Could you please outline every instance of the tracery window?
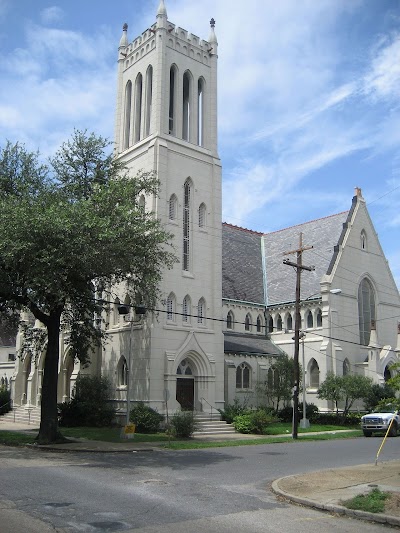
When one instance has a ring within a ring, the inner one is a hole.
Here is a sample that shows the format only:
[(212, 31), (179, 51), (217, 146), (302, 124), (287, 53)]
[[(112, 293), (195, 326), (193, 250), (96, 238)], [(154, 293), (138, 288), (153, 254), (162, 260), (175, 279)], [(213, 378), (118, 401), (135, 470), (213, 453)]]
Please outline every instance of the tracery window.
[(180, 375), (192, 376), (193, 374), (190, 364), (188, 360), (185, 359), (181, 361), (181, 362), (177, 369), (177, 374)]
[(251, 377), (250, 369), (249, 365), (246, 363), (242, 363), (237, 367), (236, 372), (236, 388), (239, 389), (246, 389), (250, 388), (250, 375)]

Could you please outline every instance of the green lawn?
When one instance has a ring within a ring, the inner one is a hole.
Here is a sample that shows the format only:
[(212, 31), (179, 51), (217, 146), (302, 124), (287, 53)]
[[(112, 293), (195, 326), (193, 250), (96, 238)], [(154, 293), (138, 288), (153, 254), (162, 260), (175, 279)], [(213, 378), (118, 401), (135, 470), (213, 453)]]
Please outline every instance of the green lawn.
[[(177, 440), (172, 437), (169, 439), (165, 433), (149, 434), (140, 434), (136, 433), (131, 442), (142, 443), (140, 442), (157, 443), (161, 446), (173, 449), (193, 449), (215, 447), (268, 444), (292, 441), (290, 424), (274, 424), (269, 427), (271, 434), (243, 439), (239, 433), (236, 440), (207, 441), (198, 439)], [(61, 428), (61, 432), (65, 437), (73, 439), (75, 438), (108, 442), (114, 443), (127, 441), (121, 435), (121, 428), (100, 428), (79, 427), (75, 428)], [(299, 440), (328, 440), (359, 437), (363, 436), (361, 430), (356, 429), (343, 433), (337, 430), (343, 430), (342, 426), (315, 426), (304, 430), (299, 428)], [(34, 443), (37, 431), (29, 432), (0, 431), (0, 444), (15, 446), (21, 446)], [(329, 434), (315, 435), (317, 431), (329, 431)], [(275, 437), (284, 433), (287, 433), (287, 437)]]
[[(359, 426), (353, 427), (346, 426), (328, 425), (323, 425), (311, 424), (309, 428), (298, 428), (298, 434), (307, 433), (311, 433), (323, 431), (338, 431), (347, 429), (348, 430), (359, 430)], [(277, 435), (287, 433), (291, 434), (292, 430), (292, 423), (277, 423), (275, 424), (271, 424), (267, 426), (266, 435)]]

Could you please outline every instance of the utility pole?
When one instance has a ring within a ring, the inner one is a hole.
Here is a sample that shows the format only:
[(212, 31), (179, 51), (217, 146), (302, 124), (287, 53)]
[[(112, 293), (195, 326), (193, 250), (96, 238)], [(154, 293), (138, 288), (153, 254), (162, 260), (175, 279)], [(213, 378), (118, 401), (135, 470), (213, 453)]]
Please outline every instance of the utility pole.
[(298, 249), (286, 252), (283, 255), (297, 254), (297, 263), (292, 262), (287, 259), (283, 260), (283, 264), (294, 267), (296, 271), (296, 287), (295, 310), (295, 330), (294, 363), (294, 377), (293, 400), (293, 415), (292, 436), (293, 440), (298, 438), (298, 405), (300, 373), (299, 364), (299, 344), (301, 324), (300, 307), (301, 281), (301, 272), (304, 270), (311, 271), (315, 270), (315, 266), (306, 266), (302, 264), (302, 252), (313, 248), (313, 246), (303, 246), (302, 233), (299, 234), (299, 245)]

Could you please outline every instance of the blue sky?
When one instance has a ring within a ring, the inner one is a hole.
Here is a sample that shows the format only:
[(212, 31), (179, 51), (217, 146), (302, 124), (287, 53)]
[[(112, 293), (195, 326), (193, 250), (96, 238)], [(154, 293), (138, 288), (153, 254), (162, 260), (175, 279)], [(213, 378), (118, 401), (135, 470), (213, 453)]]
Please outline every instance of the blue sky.
[[(396, 0), (249, 0), (244, 3), (236, 0), (166, 0), (169, 20), (206, 40), (209, 34), (209, 19), (214, 16), (219, 44), (219, 150), (223, 165), (223, 217), (225, 221), (260, 231), (270, 231), (349, 209), (355, 186), (361, 187), (382, 245), (396, 279), (400, 282), (400, 248), (399, 244), (400, 210), (400, 2)], [(158, 0), (121, 0), (117, 3), (101, 0), (0, 0), (0, 145), (7, 139), (24, 142), (29, 147), (50, 156), (76, 126), (113, 138), (117, 50), (123, 23), (127, 21), (129, 41), (155, 21)]]

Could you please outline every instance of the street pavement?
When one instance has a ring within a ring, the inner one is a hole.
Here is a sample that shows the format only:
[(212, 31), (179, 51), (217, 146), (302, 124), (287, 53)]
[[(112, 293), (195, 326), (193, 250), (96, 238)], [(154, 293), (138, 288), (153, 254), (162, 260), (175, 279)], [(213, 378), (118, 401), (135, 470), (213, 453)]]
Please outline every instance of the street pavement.
[[(272, 483), (272, 489), (274, 493), (287, 500), (295, 503), (333, 513), (393, 526), (400, 527), (400, 516), (372, 513), (347, 509), (340, 503), (360, 494), (366, 494), (376, 487), (383, 491), (391, 492), (400, 494), (400, 460), (393, 460), (384, 462), (379, 460), (375, 463), (334, 469), (322, 470), (305, 474), (299, 474), (278, 479)], [(112, 443), (80, 439), (76, 439), (71, 442), (45, 446), (31, 446), (38, 450), (65, 452), (128, 453), (137, 453), (150, 452), (159, 446), (165, 446), (165, 443), (138, 443), (133, 439), (120, 443)], [(38, 427), (4, 421), (0, 420), (0, 430), (17, 431), (37, 431)], [(193, 440), (224, 441), (231, 439), (246, 438), (254, 439), (254, 435), (234, 435), (230, 436), (222, 435), (211, 436), (206, 437), (197, 437)]]

